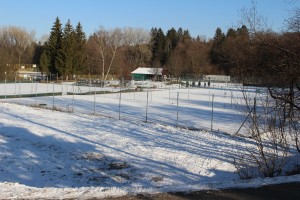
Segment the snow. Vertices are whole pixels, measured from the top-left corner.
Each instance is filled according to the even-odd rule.
[[[119,93],[92,95],[72,95],[54,96],[55,106],[63,110],[67,104],[74,107],[75,113],[62,112],[39,107],[24,106],[44,103],[51,108],[53,97],[41,97],[6,99],[2,99],[0,105],[0,198],[38,199],[42,198],[55,199],[69,198],[84,199],[109,197],[143,193],[153,193],[175,191],[187,191],[207,189],[216,189],[236,187],[257,187],[262,185],[289,182],[300,182],[300,175],[264,179],[240,180],[235,171],[233,160],[234,156],[245,151],[253,145],[251,139],[233,135],[239,127],[243,117],[235,105],[231,106],[232,99],[228,95],[224,97],[225,92],[229,93],[234,92],[234,102],[239,101],[240,94],[238,89],[224,89],[212,88],[188,89],[170,88],[163,86],[148,92],[149,121],[145,122],[145,109],[147,92],[131,93],[122,93],[121,104],[121,120],[118,120]],[[19,84],[23,92],[29,94],[31,90],[45,92],[54,85],[36,84]],[[179,113],[181,118],[176,128],[177,91],[181,97]],[[210,131],[211,121],[212,94],[214,94],[214,109],[213,132]],[[56,90],[73,90],[73,85],[55,85]],[[14,93],[14,84],[8,92]],[[96,101],[96,116],[93,106]],[[93,87],[91,91],[103,89]],[[89,91],[89,87],[79,89]],[[152,92],[152,102],[149,97]],[[203,121],[199,127],[199,120]],[[3,84],[1,90],[3,95]]]
[[[132,72],[130,73],[133,74],[146,74],[150,75],[148,74],[153,75],[162,75],[163,68],[148,68],[140,67],[138,68]]]

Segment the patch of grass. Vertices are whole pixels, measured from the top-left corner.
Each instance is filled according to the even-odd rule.
[[[129,165],[125,162],[112,162],[110,163],[109,164],[109,169],[112,170],[119,170],[127,168],[129,168]]]
[[[151,180],[155,182],[159,182],[163,181],[163,177],[157,176],[156,177],[152,177]]]

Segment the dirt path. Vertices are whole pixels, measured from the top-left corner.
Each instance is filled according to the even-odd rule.
[[[187,200],[246,200],[293,200],[300,199],[300,183],[289,183],[287,184],[271,185],[258,188],[236,189],[229,189],[217,191],[201,191],[189,193],[166,193],[154,195],[145,195],[127,196],[115,198],[107,198],[104,200]]]

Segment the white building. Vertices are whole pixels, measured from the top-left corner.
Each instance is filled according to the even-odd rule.
[[[230,76],[220,75],[203,75],[203,79],[207,81],[216,82],[230,82]]]
[[[137,81],[148,80],[161,80],[162,78],[162,76],[163,68],[148,68],[140,67],[138,68],[132,72],[131,73],[132,79]]]

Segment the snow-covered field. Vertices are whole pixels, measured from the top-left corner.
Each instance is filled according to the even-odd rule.
[[[241,86],[237,85],[219,84],[212,85],[212,87],[190,88],[186,89],[174,84],[170,86],[162,83],[156,83],[156,88],[150,89],[145,89],[141,92],[119,93],[120,89],[112,87],[104,87],[75,86],[66,83],[60,84],[26,83],[19,84],[10,83],[5,85],[0,83],[3,101],[8,102],[25,105],[37,106],[42,105],[45,107],[62,111],[74,112],[78,114],[93,114],[131,121],[138,121],[157,122],[161,124],[181,127],[185,127],[190,129],[211,130],[226,132],[232,134],[238,130],[243,120],[244,116],[237,108],[238,104],[241,105]],[[249,90],[255,96],[256,90],[250,87]],[[22,95],[32,95],[32,98],[22,98]],[[51,96],[38,97],[41,94],[47,93]],[[52,93],[59,93],[64,95],[53,96]],[[4,99],[12,95],[17,98]],[[127,90],[132,88],[123,88],[120,90]],[[147,81],[144,85],[150,85]],[[87,95],[78,95],[80,94],[89,94]]]
[[[141,193],[153,193],[171,191],[185,191],[234,187],[256,187],[264,184],[300,181],[300,176],[281,177],[270,179],[259,179],[240,181],[233,164],[233,158],[238,154],[246,152],[246,147],[250,148],[254,144],[250,139],[239,137],[233,135],[239,127],[244,117],[237,109],[236,104],[241,96],[238,88],[205,88],[189,89],[169,88],[164,86],[147,92],[123,93],[120,99],[119,93],[90,95],[71,95],[7,99],[1,99],[0,108],[0,199],[15,198],[37,199],[42,198],[54,199],[71,198],[85,199]],[[33,84],[23,84],[19,87],[28,94],[31,86],[33,91],[52,91],[49,86],[56,87],[57,91],[62,90],[67,91],[66,87],[74,89],[72,85],[44,85],[43,90],[40,84],[35,90]],[[57,109],[53,111],[49,109],[23,106],[43,104],[50,108],[54,101]],[[65,110],[70,105],[75,112],[61,112],[56,110]],[[6,84],[5,92],[15,93],[13,84],[10,90]],[[148,122],[144,123],[147,111]],[[191,130],[179,127],[188,127],[196,130]],[[89,91],[89,87],[80,89]],[[251,89],[253,96],[257,92]],[[209,132],[212,125],[214,132]],[[177,107],[177,94],[179,98]],[[3,95],[3,83],[1,89]]]

